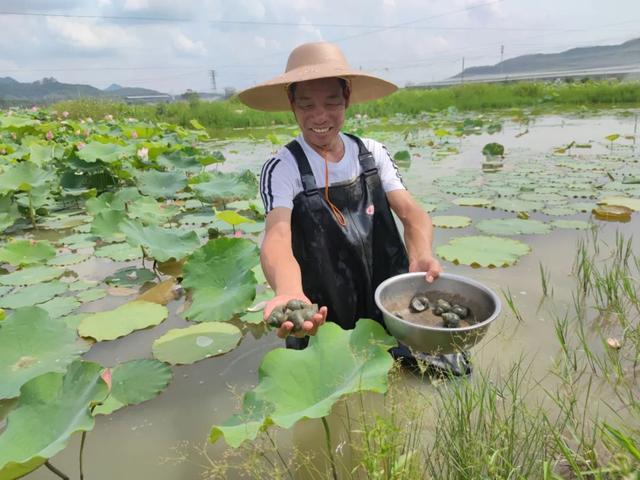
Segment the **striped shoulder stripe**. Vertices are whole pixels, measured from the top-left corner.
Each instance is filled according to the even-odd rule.
[[[265,207],[265,211],[268,212],[273,208],[273,203],[272,180],[272,176],[273,172],[276,167],[282,160],[278,158],[270,165],[267,174],[266,182],[265,186],[267,190],[266,194],[269,202],[268,207]]]
[[[266,212],[268,212],[267,207],[267,199],[265,194],[266,190],[265,188],[266,182],[266,173],[271,165],[273,164],[277,157],[272,157],[264,164],[261,170],[260,177],[260,193],[263,204]]]
[[[401,181],[402,185],[406,188],[406,186],[404,183],[404,181],[399,169],[392,157],[389,151],[385,145],[382,145],[382,146],[389,158],[394,169],[396,173],[397,178]]]

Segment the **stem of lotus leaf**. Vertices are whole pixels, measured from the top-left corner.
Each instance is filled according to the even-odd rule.
[[[62,479],[65,480],[69,480],[70,477],[65,474],[55,467],[47,460],[44,464],[46,468],[47,468],[52,472]]]
[[[330,461],[333,479],[338,480],[337,472],[336,469],[335,458],[334,458],[331,444],[331,440],[329,427],[325,417],[321,418],[325,432],[325,436],[327,444],[327,449]]]
[[[82,432],[79,454],[79,464],[80,480],[84,480],[83,463],[83,455],[86,438],[86,431]]]
[[[29,209],[29,214],[31,222],[33,229],[36,229],[35,214],[33,207],[31,190],[28,191]]]

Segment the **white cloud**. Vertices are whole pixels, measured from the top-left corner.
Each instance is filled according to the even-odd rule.
[[[307,41],[318,40],[318,41],[323,39],[322,32],[318,28],[314,27],[310,21],[303,17],[299,23],[299,29],[306,34],[313,38],[307,38],[306,42]]]
[[[137,11],[149,9],[151,5],[149,0],[126,0],[122,8],[126,11]]]
[[[174,38],[174,46],[177,52],[188,55],[195,56],[204,56],[207,54],[207,50],[202,41],[194,41],[179,31]]]
[[[48,17],[46,21],[47,26],[54,38],[65,44],[74,48],[86,50],[106,50],[131,47],[137,44],[136,38],[124,29],[118,26],[112,26],[98,25],[85,21],[80,22],[65,18],[53,17]]]

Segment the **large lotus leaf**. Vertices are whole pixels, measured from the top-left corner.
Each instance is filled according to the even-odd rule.
[[[214,323],[209,322],[178,329],[172,329],[153,342],[153,355],[159,360],[173,364],[190,364],[203,359],[225,353],[235,348],[242,336],[241,331],[233,325],[226,323]]]
[[[121,230],[122,224],[126,218],[126,214],[124,211],[116,210],[107,210],[99,213],[95,216],[91,226],[91,233],[97,236],[102,240],[106,242],[119,242],[125,240],[125,235]]]
[[[30,285],[43,282],[46,282],[60,277],[64,272],[63,270],[48,266],[33,266],[19,270],[18,270],[9,274],[0,275],[0,284],[5,285]]]
[[[136,188],[130,187],[132,188],[124,188],[114,193],[112,192],[106,192],[95,198],[89,199],[86,202],[86,206],[87,212],[94,216],[103,211],[114,210],[124,211],[126,208],[128,203],[130,203],[141,197],[140,194]]]
[[[435,227],[446,228],[463,228],[471,224],[472,220],[470,217],[462,216],[433,216],[432,219],[433,224]]]
[[[151,197],[141,197],[130,204],[128,208],[129,217],[140,220],[144,224],[163,224],[167,222],[172,218],[179,213],[180,209],[177,205],[169,205],[162,203],[160,203]]]
[[[237,200],[252,199],[257,195],[258,183],[253,173],[248,170],[240,174],[234,173],[211,173],[207,174],[206,180],[200,183],[191,184],[191,188],[202,198],[209,201],[220,201],[229,202]]]
[[[4,193],[16,190],[29,191],[36,187],[45,185],[45,183],[53,180],[53,174],[42,169],[33,163],[27,161],[7,168],[4,172],[0,173],[0,193]]]
[[[69,314],[81,305],[74,297],[67,296],[63,297],[57,297],[50,300],[39,305],[39,307],[46,310],[49,314],[51,318],[58,318]]]
[[[25,240],[14,240],[0,248],[0,263],[5,262],[15,266],[42,263],[55,256],[56,252],[52,245],[46,240],[39,241]]]
[[[50,162],[56,158],[60,158],[64,150],[61,146],[53,143],[46,144],[42,143],[34,143],[29,144],[29,160],[37,165],[42,166]]]
[[[235,226],[240,225],[244,223],[255,223],[254,219],[247,218],[241,215],[234,211],[230,210],[224,210],[216,213],[216,218],[231,225],[235,227]]]
[[[530,234],[544,234],[549,233],[552,229],[549,225],[543,222],[536,220],[513,218],[503,219],[489,219],[480,221],[476,224],[476,228],[484,233],[491,235],[507,235]]]
[[[26,287],[15,291],[1,298],[0,299],[0,307],[3,308],[15,309],[23,307],[31,306],[45,302],[64,292],[68,289],[68,284],[58,281],[42,283]]]
[[[80,159],[86,162],[93,163],[99,160],[108,163],[112,163],[131,156],[135,154],[135,145],[131,144],[126,146],[110,143],[104,143],[93,141],[84,146],[77,154]]]
[[[92,302],[105,297],[107,295],[107,291],[103,289],[99,288],[92,288],[94,289],[83,290],[76,294],[75,298],[82,303],[87,303]]]
[[[0,232],[12,226],[21,216],[18,209],[18,205],[13,202],[12,198],[12,194],[9,193],[5,195],[0,195]]]
[[[253,324],[262,324],[264,321],[263,316],[264,312],[263,312],[266,302],[274,297],[274,292],[270,289],[266,289],[256,296],[251,306],[246,309],[245,312],[240,318],[243,322]],[[258,270],[261,274],[262,272],[259,266],[253,270]]]
[[[492,205],[492,200],[486,198],[476,197],[464,197],[462,198],[458,198],[453,200],[453,204],[454,203],[460,206],[475,206],[479,207]]]
[[[71,364],[66,373],[47,373],[31,380],[23,387],[17,405],[8,416],[7,428],[0,436],[0,478],[16,478],[16,472],[26,474],[29,468],[34,469],[65,448],[72,434],[79,431],[90,431],[94,425],[94,419],[89,411],[93,404],[103,401],[107,394],[108,387],[100,376],[103,367],[95,363],[78,361]]]
[[[0,323],[0,399],[18,396],[22,385],[31,379],[48,372],[64,372],[69,364],[90,348],[87,343],[78,339],[75,331],[62,322],[51,319],[46,311],[37,307],[26,307],[17,310],[10,316]]]
[[[116,410],[125,406],[138,404],[153,398],[166,388],[172,377],[172,372],[169,366],[159,361],[151,359],[137,359],[118,365],[111,370],[111,389],[105,402],[94,409],[93,414],[109,414]]]
[[[173,258],[177,260],[184,258],[200,246],[200,241],[196,232],[192,231],[184,232],[180,233],[175,231],[152,225],[148,226],[143,226],[136,222],[128,221],[121,224],[121,230],[126,236],[128,243],[133,246],[142,246],[145,250],[146,254],[158,261],[163,262]]]
[[[94,235],[87,233],[76,233],[63,238],[59,239],[57,243],[67,246],[70,249],[74,250],[92,247],[96,245],[96,241],[100,238]]]
[[[273,423],[288,429],[303,418],[320,418],[328,415],[334,403],[346,395],[362,391],[386,392],[387,386],[387,375],[394,363],[387,350],[396,345],[396,341],[386,333],[380,324],[368,319],[359,319],[354,330],[342,330],[337,324],[327,323],[320,328],[316,336],[311,337],[309,345],[304,351],[279,348],[266,353],[259,370],[259,385],[244,396],[243,413],[233,416],[222,424],[213,426],[209,441],[214,442],[223,436],[229,445],[236,447],[246,440],[255,438],[259,430]]]
[[[234,314],[242,312],[251,302],[255,296],[256,280],[252,269],[259,261],[259,251],[256,245],[248,240],[237,238],[220,238],[210,241],[192,254],[184,265],[184,277],[182,285],[192,290],[192,305],[185,314],[186,318],[199,322],[206,321],[226,321]]]
[[[95,257],[110,258],[115,261],[125,261],[134,260],[142,257],[142,253],[141,248],[132,246],[127,243],[115,243],[98,248],[95,252]]]
[[[563,205],[546,207],[540,212],[550,216],[563,216],[576,214],[580,211],[572,205],[568,204],[569,205]]]
[[[130,287],[142,285],[146,282],[154,280],[156,278],[154,273],[150,270],[133,266],[129,267],[126,267],[117,271],[104,279],[104,282],[110,285],[120,287]]]
[[[47,262],[48,265],[59,266],[66,266],[78,264],[90,259],[92,255],[89,253],[67,253],[58,256],[52,259]]]
[[[488,236],[469,236],[467,237],[460,237],[452,239],[448,244],[438,247],[436,251],[439,256],[454,263],[469,265],[473,267],[505,267],[514,263],[523,255],[529,253],[530,247],[526,244],[516,240],[498,237]]]
[[[187,185],[187,180],[185,174],[179,171],[171,172],[148,171],[137,174],[137,183],[140,190],[143,194],[158,198],[174,198],[176,193],[184,189]]]
[[[635,211],[640,211],[640,199],[625,197],[608,197],[599,200],[598,203],[600,204],[614,206],[621,206],[629,208]]]
[[[502,198],[495,200],[491,206],[492,209],[499,209],[504,210],[510,212],[522,212],[537,211],[543,208],[544,204],[540,202],[522,200],[514,198]]]
[[[40,121],[30,117],[18,115],[12,115],[0,114],[0,124],[3,129],[15,130],[16,129],[22,129],[28,127],[35,127],[40,125]]]
[[[554,220],[550,223],[557,228],[569,229],[584,230],[589,229],[592,225],[588,222],[580,220]]]
[[[187,154],[183,151],[178,151],[168,154],[158,156],[157,163],[162,166],[167,168],[185,172],[194,173],[202,171],[203,167],[196,155]]]
[[[157,325],[167,318],[168,314],[166,307],[151,302],[141,301],[133,301],[124,304],[112,310],[89,314],[81,321],[78,327],[78,333],[83,337],[91,337],[98,341],[111,340],[127,335],[133,331]]]

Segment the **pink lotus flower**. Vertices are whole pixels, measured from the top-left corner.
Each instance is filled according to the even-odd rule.
[[[67,111],[63,111],[62,114],[63,117],[66,118],[69,116],[69,112]]]
[[[36,106],[32,106],[31,109],[32,112],[36,112],[38,109],[38,107]]]
[[[131,133],[131,138],[136,139],[138,138],[138,134],[137,131],[133,130]]]
[[[46,133],[45,138],[50,141],[54,138],[54,136],[51,130],[50,130]]]
[[[110,368],[107,368],[102,371],[101,376],[102,380],[107,384],[109,392],[111,390],[112,386],[112,373]]]
[[[80,150],[86,146],[87,145],[83,142],[81,141],[76,144],[77,150]]]
[[[149,151],[148,148],[144,147],[138,149],[137,154],[140,159],[147,159]]]
[[[234,237],[237,238],[241,238],[243,234],[244,233],[240,230],[236,230],[234,233]]]

